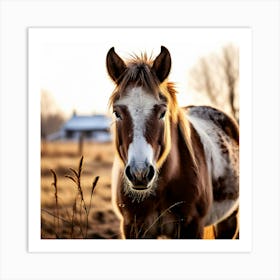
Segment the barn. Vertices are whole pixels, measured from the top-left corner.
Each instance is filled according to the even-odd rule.
[[[76,141],[85,140],[99,142],[108,142],[112,141],[112,137],[110,129],[112,121],[112,119],[107,116],[103,114],[85,115],[78,115],[75,113],[73,113],[72,117],[64,123],[60,131],[48,136],[48,140],[63,140]]]

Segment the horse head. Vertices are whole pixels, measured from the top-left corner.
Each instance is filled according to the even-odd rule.
[[[112,47],[109,51],[106,60],[108,74],[115,83],[116,87],[111,97],[111,103],[115,117],[115,139],[117,152],[124,166],[124,176],[130,188],[137,191],[143,191],[147,190],[153,186],[157,178],[157,171],[164,161],[170,148],[170,131],[169,119],[170,111],[169,105],[170,95],[167,90],[167,86],[166,80],[169,74],[171,66],[171,58],[168,50],[162,46],[160,54],[153,60],[147,58],[147,54],[142,54],[141,57],[133,57],[129,62],[124,62],[118,55]]]

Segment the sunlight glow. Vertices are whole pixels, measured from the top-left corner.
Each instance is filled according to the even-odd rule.
[[[134,53],[138,54],[144,51],[155,56],[159,54],[161,44],[169,49],[172,59],[172,66],[169,79],[175,83],[179,93],[178,100],[181,105],[197,104],[206,102],[188,88],[188,72],[201,56],[207,55],[213,51],[217,52],[222,47],[231,41],[238,46],[243,34],[237,29],[218,29],[164,28],[102,28],[74,29],[58,28],[52,29],[45,28],[36,30],[36,36],[40,38],[40,62],[37,67],[40,74],[40,87],[52,94],[58,107],[63,111],[66,116],[72,114],[74,109],[80,114],[104,113],[108,112],[108,99],[114,88],[113,82],[109,79],[105,65],[106,54],[110,47],[114,46],[117,53],[123,58],[127,58]]]

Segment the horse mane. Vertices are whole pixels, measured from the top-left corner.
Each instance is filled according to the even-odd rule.
[[[129,60],[126,61],[127,68],[126,69],[119,79],[116,87],[109,100],[109,106],[111,107],[113,103],[121,97],[125,93],[126,89],[130,86],[142,87],[145,91],[153,93],[154,95],[158,94],[157,92],[159,85],[156,78],[154,74],[151,70],[153,62],[153,57],[148,57],[147,53],[141,53],[139,56],[135,54],[131,55]]]
[[[168,81],[163,83],[160,87],[162,92],[168,100],[168,104],[169,110],[168,109],[170,119],[174,124],[178,126],[180,132],[187,147],[194,164],[194,168],[197,169],[197,162],[192,143],[191,138],[191,129],[190,124],[186,116],[185,110],[183,108],[179,107],[176,95],[177,95],[177,91],[174,82],[170,82]]]
[[[191,133],[190,124],[186,117],[183,109],[179,107],[177,100],[177,91],[174,83],[167,80],[160,84],[155,75],[151,70],[153,62],[152,56],[148,57],[146,53],[141,53],[140,56],[133,54],[130,59],[126,63],[127,67],[126,69],[120,78],[118,83],[109,100],[109,105],[111,108],[113,104],[126,93],[126,88],[135,86],[142,87],[147,92],[152,94],[157,98],[162,98],[167,100],[169,118],[165,118],[167,131],[165,136],[166,146],[165,150],[160,159],[158,160],[157,167],[160,168],[169,154],[171,148],[170,125],[168,122],[171,121],[176,125],[178,125],[180,131],[188,149],[195,166],[197,166],[194,152],[191,140]]]

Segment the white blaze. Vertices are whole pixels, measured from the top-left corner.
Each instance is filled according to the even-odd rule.
[[[142,88],[138,87],[136,88],[132,88],[130,92],[123,98],[122,98],[115,104],[127,106],[129,112],[132,119],[133,127],[133,138],[132,142],[129,146],[128,153],[128,165],[133,159],[137,165],[137,163],[144,163],[145,161],[151,164],[154,164],[153,159],[153,151],[152,147],[146,140],[144,135],[145,131],[145,123],[152,110],[154,106],[157,102],[155,98],[151,95],[142,90]]]

